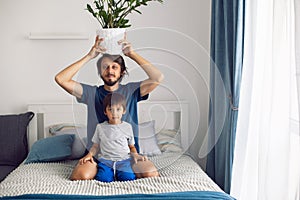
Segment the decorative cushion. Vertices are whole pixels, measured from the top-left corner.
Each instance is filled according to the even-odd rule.
[[[84,156],[86,149],[86,145],[87,137],[86,139],[87,134],[86,127],[85,128],[81,127],[72,127],[74,128],[63,129],[59,131],[52,132],[51,134],[55,135],[74,134],[75,136],[74,141],[72,147],[72,153],[70,157],[70,159],[78,159]]]
[[[180,146],[169,143],[170,144],[167,144],[159,145],[162,152],[182,152],[182,148]]]
[[[1,169],[0,172],[0,182],[6,178],[6,176],[16,168],[18,167],[16,166],[11,166],[1,165],[0,168]]]
[[[40,162],[44,162],[59,161],[64,160],[70,157],[72,152],[72,146],[75,138],[74,134],[67,134],[63,135],[60,135],[41,139],[35,142],[32,146],[28,156],[24,164]]]
[[[150,121],[139,124],[139,142],[140,152],[141,154],[150,156],[157,155],[161,154],[161,151],[158,146],[157,141],[155,134],[155,121],[153,120],[151,121]]]
[[[34,115],[33,111],[14,115],[0,115],[0,139],[1,137],[0,144],[0,165],[14,166],[18,166],[26,157],[28,153],[27,131],[27,127],[31,119],[32,119]]]
[[[158,145],[161,151],[164,152],[180,152],[182,151],[180,139],[180,132],[179,130],[171,129],[164,129],[159,132],[158,132],[156,136]]]
[[[70,129],[85,127],[84,125],[71,123],[61,123],[59,124],[54,124],[48,127],[49,131],[49,133],[54,135],[55,132],[64,130],[69,129]]]

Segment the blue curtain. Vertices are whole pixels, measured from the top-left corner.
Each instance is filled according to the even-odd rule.
[[[210,87],[210,99],[208,141],[209,152],[207,158],[206,172],[225,192],[230,193],[230,188],[231,176],[237,119],[238,113],[239,93],[242,69],[243,46],[244,26],[244,4],[245,0],[212,0],[211,25],[211,52]]]

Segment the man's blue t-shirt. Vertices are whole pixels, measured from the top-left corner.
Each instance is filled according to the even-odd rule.
[[[77,98],[78,102],[86,104],[88,113],[87,120],[87,136],[88,142],[87,147],[88,151],[92,145],[92,138],[94,134],[97,124],[108,120],[106,115],[104,113],[103,104],[103,100],[105,96],[111,92],[104,89],[103,85],[98,87],[94,86],[88,85],[81,83],[83,89],[83,93],[81,99]],[[137,104],[139,101],[148,99],[148,95],[141,97],[140,92],[140,86],[141,82],[133,82],[123,85],[119,83],[119,88],[112,93],[118,93],[124,95],[126,99],[126,113],[123,115],[122,120],[127,122],[132,125],[135,141],[135,145],[138,152],[139,152],[138,139],[138,115]]]

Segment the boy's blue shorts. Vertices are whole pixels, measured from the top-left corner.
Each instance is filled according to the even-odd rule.
[[[117,181],[122,181],[135,180],[136,178],[131,166],[131,158],[125,159],[127,160],[117,161],[113,161],[100,158],[97,167],[98,165],[98,170],[95,179],[102,182],[111,182],[116,180]]]

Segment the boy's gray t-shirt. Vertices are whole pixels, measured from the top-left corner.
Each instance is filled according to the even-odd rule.
[[[96,128],[95,133],[92,139],[92,142],[95,143],[99,144],[100,149],[99,154],[99,158],[103,158],[108,160],[117,161],[128,159],[130,156],[130,150],[128,146],[129,145],[134,145],[134,138],[133,134],[132,127],[129,123],[123,121],[121,124],[109,124],[106,120],[105,122],[98,124]]]

